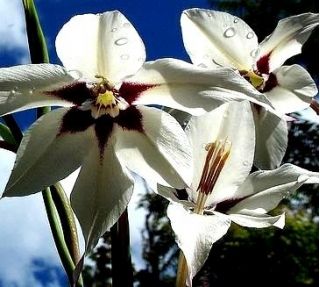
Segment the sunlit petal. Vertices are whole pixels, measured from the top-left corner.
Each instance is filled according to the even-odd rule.
[[[167,113],[155,108],[139,107],[142,117],[143,132],[118,128],[116,132],[117,136],[116,151],[119,160],[131,170],[148,180],[154,181],[164,185],[169,185],[178,188],[183,188],[190,183],[192,175],[192,170],[191,149],[187,138],[177,121]]]
[[[253,116],[249,102],[244,101],[240,103],[233,103],[225,104],[217,109],[203,116],[192,118],[186,129],[187,136],[191,139],[193,148],[194,166],[194,170],[193,181],[191,187],[193,191],[192,197],[194,202],[198,194],[197,190],[203,169],[205,160],[207,153],[205,149],[206,145],[220,141],[227,141],[231,146],[230,153],[226,162],[219,176],[212,193],[207,200],[206,205],[219,202],[232,197],[236,190],[243,182],[248,175],[252,166],[255,144],[255,136]]]
[[[174,231],[176,236],[176,240],[180,248],[183,252],[187,262],[189,275],[188,276],[189,286],[191,286],[192,279],[204,264],[208,256],[212,246],[215,242],[225,235],[229,228],[231,223],[231,221],[228,216],[218,213],[211,216],[206,216],[195,214],[184,209],[183,205],[172,203],[170,203],[168,207],[167,214],[170,220],[172,228]]]
[[[144,90],[138,95],[133,103],[138,104],[144,104],[148,105],[153,104],[161,105],[185,111],[194,115],[200,115],[213,109],[225,102],[247,100],[270,108],[270,102],[250,84],[237,73],[227,68],[206,69],[200,68],[180,60],[170,59],[161,59],[159,60],[145,63],[142,69],[133,77],[128,79],[126,83],[137,84],[146,84],[151,85],[149,89]]]
[[[293,65],[291,66],[283,66],[278,69],[274,71],[277,81],[277,85],[269,91],[265,92],[265,94],[271,102],[275,109],[283,114],[288,113],[299,111],[308,107],[311,102],[313,97],[317,94],[318,90],[316,85],[309,73],[302,67],[298,65]]]
[[[238,190],[236,196],[244,199],[238,203],[227,212],[230,213],[242,213],[243,210],[252,210],[250,211],[260,210],[260,213],[265,213],[276,207],[282,199],[290,193],[298,189],[301,185],[311,183],[319,182],[319,174],[315,172],[311,172],[291,164],[286,164],[277,169],[269,171],[258,171],[250,175]]]
[[[101,14],[88,14],[75,16],[67,23],[63,26],[56,39],[56,45],[57,53],[64,66],[69,69],[79,71],[84,78],[95,79],[95,75],[100,75],[105,77],[113,83],[117,83],[125,77],[135,73],[145,61],[145,49],[142,41],[132,24],[118,10]]]
[[[108,141],[102,155],[97,141],[93,142],[90,150],[84,160],[78,177],[73,189],[71,196],[71,204],[80,223],[86,243],[86,251],[90,251],[97,244],[98,240],[118,219],[125,209],[131,197],[133,190],[133,179],[127,169],[121,165],[113,149],[115,138],[111,136]]]
[[[288,142],[288,129],[286,120],[260,107],[254,106],[252,108],[254,114],[256,137],[256,143],[254,163],[258,168],[265,169],[273,169],[279,167],[285,154],[287,148]]]
[[[192,61],[196,65],[201,65],[210,68],[218,64],[222,66],[234,68],[238,70],[250,70],[253,66],[255,55],[257,54],[258,42],[257,37],[252,29],[242,20],[227,13],[202,9],[190,9],[183,12],[181,18],[181,23],[183,39],[185,47]]]
[[[57,105],[60,106],[70,106],[72,103],[49,94],[47,92],[54,89],[68,85],[74,82],[75,80],[63,67],[51,64],[38,64],[36,65],[23,65],[0,69],[0,115],[4,115],[4,114],[36,107]]]
[[[259,58],[268,57],[269,72],[271,72],[282,65],[286,60],[295,55],[301,53],[302,45],[306,42],[314,28],[318,26],[318,14],[310,13],[305,13],[303,14],[297,15],[286,18],[280,20],[277,26],[271,35],[270,35],[260,44],[259,48]]]
[[[69,109],[62,108],[53,111],[45,115],[35,122],[26,133],[17,152],[17,159],[5,191],[3,196],[23,196],[38,192],[64,178],[80,166],[83,159],[87,153],[91,138],[90,130],[73,133],[68,132],[60,133],[63,117]]]

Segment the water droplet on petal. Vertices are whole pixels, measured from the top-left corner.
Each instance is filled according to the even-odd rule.
[[[33,95],[33,94],[35,90],[35,88],[32,88],[28,91],[29,95]]]
[[[207,16],[210,17],[212,17],[212,14],[209,12],[207,12]]]
[[[123,27],[127,28],[130,27],[130,23],[127,22],[123,24]]]
[[[204,68],[208,68],[207,67],[204,63],[200,63],[199,65],[198,63],[198,67]]]
[[[252,39],[254,37],[254,33],[253,32],[249,32],[246,36],[247,39]]]
[[[249,166],[250,163],[248,161],[244,161],[243,164],[245,166]]]
[[[11,95],[15,95],[16,94],[16,90],[14,89],[13,88],[10,92]]]
[[[234,21],[232,22],[237,23],[239,22],[239,19],[238,18],[234,18]]]
[[[225,36],[223,37],[229,38],[233,37],[236,33],[235,29],[232,27],[228,27],[230,28],[226,29],[223,35]]]
[[[251,57],[256,58],[258,54],[259,50],[257,49],[253,49],[250,53]]]
[[[117,28],[115,27],[111,29],[111,32],[116,32],[117,30]]]
[[[120,46],[124,45],[128,43],[128,39],[126,37],[122,37],[122,38],[117,39],[115,42],[116,45]]]
[[[128,60],[129,59],[129,55],[128,54],[124,54],[119,57],[123,60]]]

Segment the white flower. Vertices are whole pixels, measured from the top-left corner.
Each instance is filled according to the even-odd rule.
[[[176,120],[168,114],[156,108],[145,106],[150,104],[165,105],[196,114],[201,114],[216,107],[230,94],[230,99],[251,99],[258,103],[265,100],[257,93],[246,87],[245,81],[230,69],[224,69],[214,72],[205,72],[181,61],[166,59],[143,64],[146,58],[144,45],[137,32],[128,20],[118,10],[97,15],[89,14],[73,17],[60,31],[56,40],[57,53],[64,66],[50,64],[24,65],[0,69],[0,115],[46,105],[66,107],[54,110],[37,120],[26,133],[18,151],[15,165],[3,196],[22,196],[38,192],[65,177],[78,168],[81,169],[71,195],[71,204],[80,222],[86,242],[86,250],[90,250],[96,243],[100,235],[115,223],[129,202],[133,188],[133,178],[129,171],[133,171],[147,180],[182,189],[190,180],[192,172],[191,153],[186,136]],[[229,93],[228,86],[233,93]]]
[[[308,171],[290,164],[286,164],[277,169],[270,171],[259,171],[249,174],[252,168],[255,139],[254,121],[249,102],[226,104],[203,116],[196,118],[192,118],[187,127],[186,132],[192,145],[194,170],[193,179],[190,188],[186,188],[186,195],[182,198],[183,192],[169,188],[159,187],[158,192],[171,201],[168,208],[168,213],[178,244],[185,256],[188,268],[188,283],[190,287],[192,279],[202,266],[207,258],[213,243],[220,239],[228,230],[232,221],[243,226],[261,228],[271,226],[284,227],[284,214],[276,216],[271,216],[266,213],[275,208],[278,204],[288,193],[293,191],[305,183],[318,183],[318,173]]]
[[[282,66],[287,59],[301,52],[301,48],[310,35],[313,29],[318,26],[318,14],[308,13],[286,18],[280,21],[272,34],[259,44],[255,33],[243,20],[227,13],[201,9],[191,9],[183,12],[181,22],[184,45],[193,63],[204,68],[213,69],[219,66],[229,67],[237,71],[269,99],[275,109],[280,113],[284,114],[297,111],[308,107],[317,92],[316,85],[306,70],[298,65]],[[254,108],[257,137],[256,154],[255,163],[262,168],[275,168],[279,165],[284,155],[287,144],[287,128],[285,119],[281,119],[262,108]]]

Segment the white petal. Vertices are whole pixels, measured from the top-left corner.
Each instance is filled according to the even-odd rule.
[[[145,50],[144,45],[136,30],[126,18],[118,10],[97,15],[91,14],[79,15],[74,17],[67,23],[63,27],[59,33],[56,40],[56,45],[57,53],[64,66],[71,70],[75,70],[80,71],[85,78],[94,79],[95,75],[100,75],[105,77],[113,83],[117,83],[126,76],[133,74],[141,67],[145,60]]]
[[[124,130],[121,128],[117,128],[117,137],[116,152],[119,160],[131,170],[144,178],[147,182],[152,181],[157,182],[163,185],[168,185],[177,188],[183,188],[190,183],[192,175],[192,170],[191,149],[187,138],[184,132],[176,120],[168,114],[158,109],[149,107],[139,107],[142,117],[143,132],[131,130]]]
[[[98,146],[98,142],[94,142],[90,151],[87,155],[83,163],[78,177],[71,195],[71,204],[80,223],[86,243],[86,251],[88,252],[94,248],[100,238],[118,219],[125,209],[132,195],[134,183],[132,177],[127,170],[118,160],[113,147],[115,139],[111,136],[108,141],[102,158]]]
[[[275,69],[281,66],[286,60],[295,55],[301,53],[302,46],[306,41],[309,37],[313,29],[318,26],[318,14],[309,13],[306,13],[294,16],[293,16],[280,20],[276,28],[271,35],[268,36],[260,45],[260,50],[259,57],[266,56],[270,54],[269,59],[269,71],[271,72]]]
[[[146,105],[155,104],[169,107],[188,112],[194,115],[200,115],[213,109],[225,102],[234,101],[249,100],[260,105],[270,108],[270,102],[240,75],[228,68],[203,69],[183,61],[172,59],[161,59],[159,60],[145,63],[144,65],[134,77],[128,79],[126,83],[150,85],[150,88],[141,92],[134,103]]]
[[[172,228],[176,236],[176,240],[180,249],[182,250],[186,259],[188,267],[188,276],[189,286],[191,286],[192,279],[204,264],[208,256],[212,246],[215,242],[225,235],[229,228],[232,221],[225,215],[218,213],[211,215],[200,215],[192,213],[184,209],[182,205],[173,203],[170,203],[168,207],[167,214],[171,222]]]
[[[253,106],[252,108],[253,110],[255,123],[256,137],[256,143],[254,163],[258,168],[263,169],[273,169],[279,167],[285,154],[287,148],[288,142],[288,130],[287,123],[285,119],[279,117],[273,113],[266,110],[264,108]]]
[[[259,171],[250,175],[237,192],[236,198],[245,198],[228,211],[228,213],[241,213],[245,210],[258,211],[261,213],[265,213],[275,208],[284,197],[288,195],[288,193],[292,192],[298,189],[301,185],[310,183],[319,182],[319,174],[314,172],[309,171],[290,164],[284,164],[280,168],[270,171]]]
[[[276,70],[274,72],[276,76],[278,84],[276,87],[265,93],[265,94],[271,102],[275,109],[283,114],[288,113],[299,111],[308,107],[312,101],[312,97],[316,96],[317,92],[318,92],[317,87],[311,76],[309,74],[304,68],[298,65],[293,65],[291,66],[283,66]]]
[[[36,107],[58,105],[69,106],[72,104],[48,94],[44,92],[60,88],[73,82],[74,78],[61,66],[49,64],[30,64],[28,65],[23,65],[0,69],[0,115]]]
[[[229,218],[234,222],[239,225],[247,227],[262,228],[273,226],[280,228],[283,228],[285,224],[285,215],[283,212],[282,214],[277,216],[261,215],[257,215],[254,213],[248,214],[229,214]]]
[[[209,67],[213,67],[217,64],[222,66],[234,68],[238,70],[251,70],[257,53],[258,43],[257,37],[253,31],[243,20],[224,12],[201,9],[191,9],[183,11],[181,18],[181,23],[183,39],[185,47],[193,63],[197,65],[203,65]]]
[[[5,191],[4,196],[23,196],[38,192],[64,178],[80,166],[82,159],[86,155],[91,139],[90,132],[64,133],[58,136],[63,117],[68,109],[62,108],[50,112],[36,121],[26,133],[21,143],[17,153],[17,159]]]
[[[231,143],[231,152],[223,168],[211,194],[207,200],[206,206],[231,198],[238,188],[243,182],[248,175],[252,167],[255,144],[255,134],[253,116],[249,102],[245,101],[237,104],[237,102],[226,104],[203,116],[199,117],[193,117],[186,128],[186,132],[191,141],[193,149],[194,165],[194,172],[193,181],[191,187],[193,191],[192,198],[195,202],[198,193],[196,192],[201,176],[207,152],[205,148],[208,143],[213,143],[219,140],[226,140]]]

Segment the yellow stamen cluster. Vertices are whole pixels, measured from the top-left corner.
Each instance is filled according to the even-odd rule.
[[[224,140],[220,140],[213,143],[207,144],[205,148],[207,152],[207,154],[200,181],[197,190],[199,193],[197,198],[196,207],[194,211],[195,213],[202,214],[204,209],[206,200],[209,194],[211,194],[213,189],[224,166],[230,154],[231,148],[231,143],[226,139]]]
[[[127,108],[127,103],[123,99],[119,99],[117,92],[114,87],[108,80],[101,76],[95,76],[102,80],[98,83],[94,84],[93,88],[92,90],[96,98],[95,99],[94,106],[92,110],[92,115],[95,119],[103,115],[109,115],[114,118],[119,115],[120,110]]]

